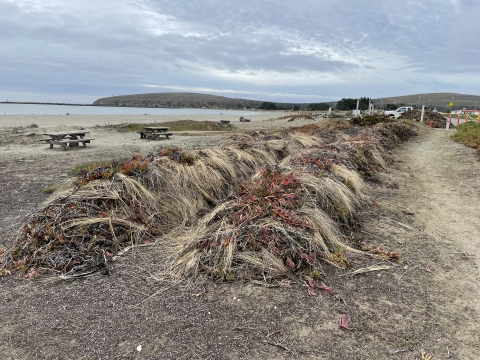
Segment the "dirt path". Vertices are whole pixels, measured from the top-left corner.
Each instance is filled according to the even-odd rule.
[[[425,139],[408,148],[402,157],[405,163],[410,163],[415,175],[416,180],[412,186],[418,195],[423,195],[416,201],[423,206],[418,207],[417,217],[426,225],[425,231],[444,242],[458,245],[459,249],[473,255],[476,261],[480,260],[480,168],[478,160],[474,158],[473,151],[460,144],[449,141],[450,133],[440,130],[435,130],[425,133]],[[478,279],[480,273],[478,269],[470,274]],[[475,283],[478,295],[480,283]]]
[[[386,271],[347,276],[345,271],[327,267],[324,281],[342,296],[345,302],[325,294],[314,297],[308,295],[301,283],[292,283],[292,289],[266,288],[249,283],[218,284],[210,280],[176,284],[160,277],[161,257],[153,252],[139,250],[122,257],[114,266],[109,277],[100,274],[72,281],[47,278],[36,281],[19,279],[15,276],[0,278],[0,352],[2,359],[276,359],[421,359],[422,348],[434,355],[433,359],[480,360],[479,289],[480,223],[480,163],[471,150],[449,140],[450,131],[421,129],[420,135],[393,151],[396,161],[389,172],[380,174],[381,186],[373,186],[363,213],[363,226],[355,236],[361,241],[400,253],[400,263],[390,263]],[[45,196],[40,192],[47,184],[59,182],[73,162],[70,154],[46,158],[44,152],[19,162],[8,156],[0,159],[0,182],[4,189],[1,195],[5,210],[0,215],[4,242],[11,243],[11,232],[23,225],[24,214],[31,212]],[[351,315],[354,331],[339,329],[338,319],[345,314]],[[353,269],[370,265],[376,262],[363,256],[352,256]],[[57,176],[45,176],[45,165],[58,167]],[[106,156],[103,151],[89,156],[94,158]],[[113,147],[108,155],[115,155]]]
[[[392,179],[398,181],[400,188],[397,196],[387,201],[387,206],[403,209],[402,212],[413,213],[414,226],[422,232],[417,238],[413,237],[412,241],[419,242],[416,246],[412,245],[412,250],[418,254],[417,271],[425,271],[425,264],[434,270],[425,272],[432,277],[426,281],[425,274],[417,277],[417,285],[425,290],[425,300],[432,322],[426,321],[432,327],[433,333],[444,334],[437,339],[438,358],[479,359],[480,329],[480,272],[478,266],[480,259],[480,163],[472,150],[450,140],[451,131],[423,129],[418,138],[413,140],[394,154],[403,162],[390,175]]]

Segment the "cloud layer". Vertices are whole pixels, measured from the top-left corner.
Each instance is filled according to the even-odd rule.
[[[191,91],[264,100],[309,102],[333,100],[342,97],[370,96],[375,97],[414,93],[447,91],[480,94],[480,49],[475,42],[480,26],[476,18],[480,11],[480,2],[473,0],[374,0],[370,1],[350,0],[299,1],[287,0],[202,0],[170,1],[162,0],[48,0],[0,0],[0,74],[0,97],[21,101],[91,101],[104,96],[161,91]]]

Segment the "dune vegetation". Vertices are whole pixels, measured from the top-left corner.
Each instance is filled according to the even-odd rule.
[[[165,264],[164,269],[171,277],[184,278],[202,274],[226,281],[254,279],[268,281],[296,276],[318,278],[324,266],[350,267],[349,254],[364,253],[387,261],[398,258],[398,254],[379,250],[372,252],[368,244],[357,244],[351,233],[359,224],[358,214],[362,208],[368,180],[377,172],[385,168],[388,158],[386,150],[415,135],[414,124],[403,122],[377,123],[373,126],[348,128],[344,123],[338,123],[341,130],[314,125],[293,129],[272,135],[263,135],[257,132],[239,133],[226,138],[215,147],[203,150],[185,151],[179,148],[163,148],[160,153],[137,156],[129,160],[91,164],[77,171],[77,176],[57,189],[45,205],[24,227],[15,244],[1,255],[1,265],[7,272],[22,271],[31,276],[53,273],[75,275],[109,269],[109,264],[131,247],[148,246],[157,249]]]
[[[477,153],[480,155],[480,122],[466,122],[468,123],[463,123],[457,126],[457,130],[455,134],[451,138],[455,141],[463,143],[466,146],[477,149]]]

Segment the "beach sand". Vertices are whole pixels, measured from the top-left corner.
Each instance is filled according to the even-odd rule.
[[[125,123],[153,123],[180,120],[212,121],[229,120],[233,122],[238,122],[240,115],[222,114],[209,115],[199,114],[163,115],[125,115],[111,114],[107,115],[87,114],[75,114],[73,115],[0,115],[0,127],[27,126],[35,124],[43,128],[55,128],[61,126],[77,126],[90,127],[101,126]],[[287,114],[283,112],[263,112],[253,115],[245,116],[255,122],[276,118]]]
[[[156,151],[160,148],[167,146],[177,146],[187,149],[199,149],[214,146],[223,138],[237,132],[248,131],[266,131],[310,124],[313,120],[295,120],[290,123],[283,112],[270,112],[249,116],[252,122],[239,122],[239,115],[67,115],[8,115],[0,116],[0,159],[28,158],[32,159],[41,158],[51,158],[54,162],[66,157],[74,163],[90,160],[95,161],[105,159],[130,157],[135,154],[145,154]],[[140,139],[138,132],[120,132],[108,126],[129,123],[151,124],[177,120],[217,121],[230,119],[232,126],[230,131],[188,131],[174,132],[171,139],[153,140]],[[45,139],[44,132],[74,130],[82,129],[90,132],[87,137],[95,139],[86,148],[78,147],[69,148],[64,152],[59,145],[49,150],[49,146],[38,140]]]

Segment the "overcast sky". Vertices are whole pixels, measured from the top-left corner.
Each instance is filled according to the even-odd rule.
[[[432,92],[455,92],[480,95],[480,0],[180,0],[0,0],[0,100],[89,103],[100,97],[115,95],[158,92],[199,92],[233,97],[282,102],[320,102],[360,96],[380,97]]]

